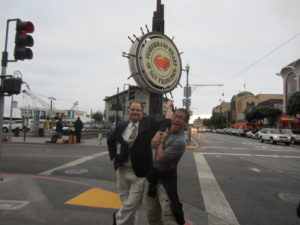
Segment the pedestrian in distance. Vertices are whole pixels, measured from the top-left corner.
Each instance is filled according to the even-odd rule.
[[[145,197],[147,208],[147,216],[149,225],[181,225],[185,224],[184,215],[181,202],[180,202],[177,191],[177,167],[186,147],[186,139],[184,133],[185,129],[188,125],[190,116],[188,111],[184,109],[177,109],[174,114],[171,120],[171,127],[167,128],[165,132],[160,132],[159,138],[153,138],[152,142],[152,146],[155,150],[155,154],[153,168],[146,178],[149,183],[147,195]]]
[[[78,143],[82,142],[81,141],[81,135],[83,127],[83,124],[80,118],[81,117],[78,117],[74,124],[75,129],[76,141]]]
[[[63,125],[62,120],[60,117],[56,123],[56,127],[57,137],[60,138],[63,136]]]
[[[114,161],[114,167],[116,171],[118,189],[122,205],[120,209],[113,214],[113,225],[135,225],[135,213],[142,202],[145,189],[145,177],[151,168],[153,162],[153,158],[151,145],[151,141],[155,133],[159,130],[164,130],[170,123],[170,119],[172,116],[173,103],[170,101],[167,102],[167,111],[166,118],[159,120],[155,120],[153,117],[144,115],[142,102],[134,101],[130,103],[128,111],[128,121],[122,121],[116,124],[116,126],[112,133],[107,137],[107,143],[110,159]]]

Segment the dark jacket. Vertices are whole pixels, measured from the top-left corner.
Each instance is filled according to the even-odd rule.
[[[129,121],[124,121],[117,123],[115,130],[108,136],[107,141],[108,150],[109,150],[110,159],[114,161],[114,165],[115,169],[123,165],[123,163],[127,161],[128,157],[130,157],[132,163],[133,169],[137,177],[145,177],[148,172],[152,166],[153,161],[152,154],[151,141],[153,137],[157,130],[163,131],[170,123],[169,119],[158,120],[154,120],[154,118],[149,116],[145,116],[139,123],[138,134],[131,148],[129,149],[128,143],[123,139],[122,134],[128,125]],[[120,150],[118,154],[118,144],[120,144]]]
[[[83,128],[83,124],[82,121],[77,119],[74,124],[75,130],[75,132],[81,132],[82,128]]]
[[[63,125],[61,121],[60,120],[56,122],[56,131],[58,132],[62,132],[63,130]]]

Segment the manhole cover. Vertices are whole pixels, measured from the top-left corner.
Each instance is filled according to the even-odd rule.
[[[300,199],[300,194],[286,193],[279,193],[278,195],[280,199],[291,203],[299,203]]]
[[[29,203],[28,201],[24,201],[10,200],[0,200],[0,210],[15,210],[23,207]]]
[[[82,168],[80,169],[70,169],[65,171],[65,173],[70,175],[73,174],[83,174],[88,172],[88,169]]]

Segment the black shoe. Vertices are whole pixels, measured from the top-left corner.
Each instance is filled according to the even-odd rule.
[[[114,212],[113,215],[113,225],[117,225],[116,222],[116,213],[118,212]]]

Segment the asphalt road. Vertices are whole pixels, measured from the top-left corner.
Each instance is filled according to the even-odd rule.
[[[293,225],[300,224],[300,219],[296,217],[295,209],[300,197],[300,145],[295,146],[273,145],[255,140],[217,134],[207,133],[203,134],[194,134],[192,144],[199,147],[195,149],[187,149],[180,163],[178,170],[178,182],[180,199],[182,200],[187,221],[194,225]],[[4,180],[0,182],[0,224],[19,225],[51,224],[66,225],[100,224],[107,225],[112,224],[111,216],[118,206],[118,202],[113,200],[117,196],[116,177],[105,147],[46,144],[23,144],[5,143],[3,149],[0,164],[0,171]],[[138,213],[138,225],[146,224],[144,207]],[[24,206],[10,208],[8,200],[23,201]],[[100,199],[106,199],[103,203]]]

